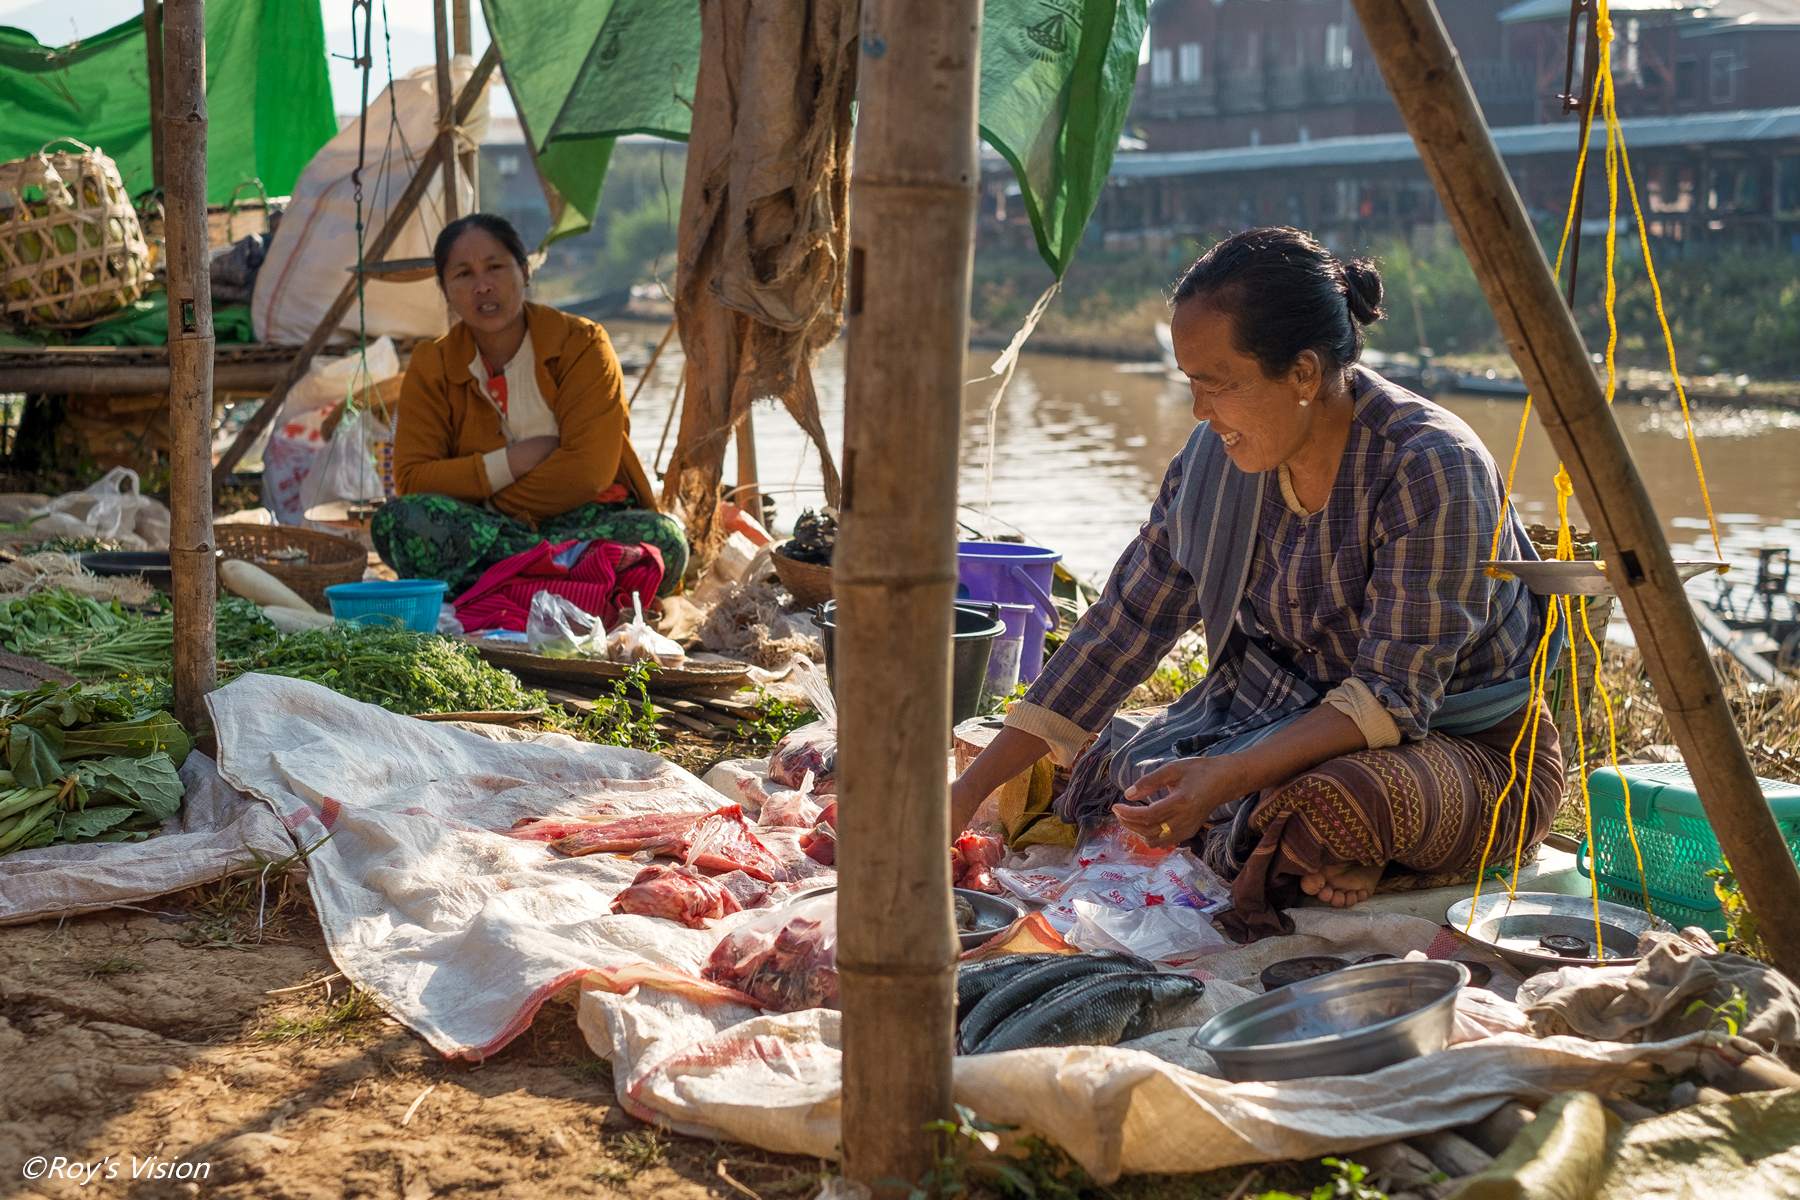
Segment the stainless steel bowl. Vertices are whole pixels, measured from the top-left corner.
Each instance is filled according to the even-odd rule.
[[[1453,1024],[1455,996],[1471,977],[1467,968],[1457,961],[1384,961],[1355,966],[1303,981],[1241,1003],[1214,1016],[1199,1029],[1192,1044],[1213,1056],[1223,1077],[1234,1082],[1362,1074],[1444,1049]]]
[[[977,929],[957,935],[961,951],[975,950],[1024,914],[1019,907],[1006,899],[979,891],[964,889],[952,889],[955,896],[967,899],[976,912]],[[834,884],[799,893],[791,899],[791,903],[836,891]]]
[[[1629,965],[1638,961],[1637,943],[1642,933],[1653,929],[1674,933],[1673,925],[1642,910],[1600,900],[1599,905],[1601,942],[1604,964],[1601,957],[1565,957],[1537,947],[1538,939],[1548,935],[1567,935],[1582,939],[1591,947],[1595,937],[1594,901],[1589,897],[1544,893],[1519,893],[1515,896],[1504,893],[1482,897],[1471,924],[1472,898],[1453,904],[1446,915],[1447,924],[1458,936],[1497,952],[1505,961],[1527,974],[1569,966]]]

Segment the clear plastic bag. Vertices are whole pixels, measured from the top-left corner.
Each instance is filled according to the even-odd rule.
[[[637,592],[633,592],[634,619],[607,634],[604,641],[606,656],[614,661],[628,664],[651,660],[664,667],[678,667],[687,660],[685,652],[679,644],[657,632],[644,622],[641,600]]]
[[[809,794],[811,780],[809,774],[798,788],[775,790],[769,793],[760,810],[758,824],[764,827],[785,827],[809,830],[818,823],[823,806]]]
[[[831,892],[792,904],[737,927],[718,944],[702,971],[702,979],[739,990],[770,1011],[789,1012],[818,1007],[836,1008],[839,982],[835,968],[836,928],[836,892]]]
[[[89,487],[52,499],[30,517],[25,540],[47,540],[55,538],[92,538],[116,543],[125,550],[167,549],[170,513],[159,501],[141,495],[137,472],[117,466]]]
[[[567,598],[549,591],[539,591],[533,595],[528,615],[526,634],[527,645],[532,653],[553,658],[604,657],[605,630],[600,618],[587,613]]]
[[[821,720],[794,730],[781,739],[770,756],[769,778],[776,783],[792,788],[800,788],[808,771],[812,774],[816,785],[831,780],[834,774],[837,737],[835,701],[823,676],[805,656],[796,656],[792,668],[792,676]]]

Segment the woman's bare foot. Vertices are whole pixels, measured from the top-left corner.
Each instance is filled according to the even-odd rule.
[[[1368,899],[1373,893],[1382,873],[1384,864],[1368,865],[1352,863],[1326,865],[1320,872],[1303,876],[1300,884],[1304,892],[1336,907],[1347,908]]]

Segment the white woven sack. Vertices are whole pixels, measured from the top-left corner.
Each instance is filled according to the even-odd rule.
[[[250,310],[258,341],[297,346],[310,337],[342,289],[358,259],[353,174],[357,167],[359,128],[353,121],[317,153],[302,173],[257,278]],[[392,83],[393,107],[386,90],[369,106],[367,159],[362,172],[365,228],[371,240],[385,225],[389,205],[400,196],[437,131],[438,105],[434,67],[421,67]],[[449,331],[448,313],[434,280],[400,283],[370,280],[364,288],[367,334],[435,338]],[[442,170],[434,172],[418,208],[382,259],[428,258],[443,221]],[[458,134],[458,150],[475,147],[488,126],[486,90]],[[457,211],[463,215],[475,210],[476,199],[468,177],[457,172]],[[472,62],[460,55],[452,69],[453,83],[459,90],[472,74]],[[353,303],[340,323],[340,331],[354,337],[360,327],[357,307]],[[383,145],[392,145],[393,157],[383,165]],[[398,127],[390,130],[390,111],[398,114]]]

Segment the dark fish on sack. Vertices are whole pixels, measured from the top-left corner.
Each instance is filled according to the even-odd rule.
[[[964,1018],[958,1035],[964,1047],[978,1044],[1005,1018],[1030,1004],[1049,991],[1073,979],[1099,974],[1114,974],[1124,972],[1154,973],[1156,965],[1135,956],[1114,952],[1101,951],[1069,956],[1052,956],[1055,960],[1026,971],[1002,984],[973,1007]]]
[[[1172,1027],[1190,1016],[1202,997],[1205,985],[1189,976],[1161,974],[1105,974],[1066,982],[1001,1022],[971,1052],[985,1054],[1042,1046],[1096,1045],[1111,1046]]]
[[[1040,953],[1007,955],[959,965],[957,975],[957,1015],[958,1023],[988,994],[1024,971],[1041,965],[1053,959],[1070,956]]]

